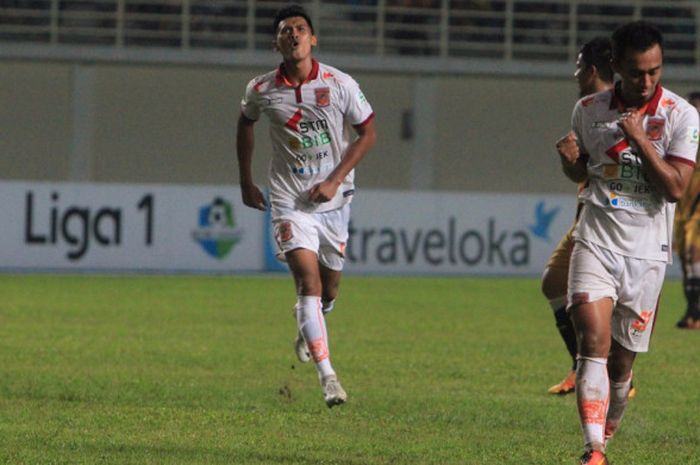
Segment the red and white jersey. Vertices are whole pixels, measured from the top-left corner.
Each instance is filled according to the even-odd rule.
[[[589,156],[587,167],[589,186],[578,196],[585,204],[575,234],[576,238],[590,242],[623,255],[643,259],[671,262],[674,203],[669,203],[649,180],[637,152],[638,148],[630,144],[619,127],[617,121],[624,108],[619,98],[619,84],[614,90],[604,91],[581,99],[575,106],[572,117],[572,125],[577,137],[581,153]],[[682,98],[658,84],[652,99],[637,111],[643,112],[643,123],[647,136],[660,156],[666,160],[676,160],[694,167],[698,148],[698,111]]]
[[[352,77],[332,67],[313,61],[313,69],[305,82],[294,88],[285,77],[283,64],[276,70],[257,77],[249,82],[241,106],[242,115],[251,120],[258,120],[263,112],[270,120],[269,132],[274,152],[269,165],[270,189],[270,198],[273,216],[286,209],[302,210],[308,212],[321,212],[336,209],[351,201],[354,190],[354,171],[348,175],[332,200],[322,203],[308,202],[308,191],[316,184],[323,181],[340,162],[354,135],[348,125],[359,127],[370,121],[374,114],[371,106]]]

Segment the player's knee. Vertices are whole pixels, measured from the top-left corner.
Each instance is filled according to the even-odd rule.
[[[338,286],[329,287],[325,285],[322,294],[322,300],[325,302],[329,302],[333,301],[337,298],[338,292]]]
[[[298,295],[307,296],[322,296],[322,285],[320,279],[316,276],[310,274],[301,277],[297,279],[297,289]]]
[[[583,332],[577,331],[578,349],[579,354],[586,357],[607,358],[610,348],[609,336],[606,337],[600,334],[593,332]]]
[[[627,359],[611,356],[608,362],[608,370],[609,378],[614,382],[624,382],[628,380],[631,376],[632,371],[633,359]]]

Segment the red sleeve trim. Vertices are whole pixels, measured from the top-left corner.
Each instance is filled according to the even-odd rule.
[[[374,119],[375,115],[375,113],[373,112],[362,122],[358,124],[353,125],[353,127],[357,128],[362,127],[366,125],[372,120]]]
[[[696,162],[693,161],[686,158],[681,157],[672,155],[666,155],[664,160],[679,162],[687,165],[691,167],[695,167],[696,163]]]

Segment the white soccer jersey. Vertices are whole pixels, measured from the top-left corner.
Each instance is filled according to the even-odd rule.
[[[345,123],[358,127],[367,123],[373,116],[372,107],[362,93],[357,82],[347,74],[314,60],[312,70],[306,81],[297,87],[292,86],[285,77],[283,64],[276,70],[257,77],[249,82],[241,105],[242,115],[251,120],[258,120],[262,112],[270,119],[270,134],[273,150],[269,168],[270,186],[270,198],[273,216],[277,216],[284,208],[310,212],[322,212],[338,208],[350,201],[354,192],[354,171],[348,175],[332,200],[322,203],[308,202],[308,191],[316,184],[326,179],[329,173],[338,165],[351,141],[352,135]]]
[[[582,153],[590,155],[587,166],[589,186],[578,196],[585,204],[574,237],[594,243],[620,254],[637,258],[670,262],[673,214],[676,204],[667,202],[649,181],[634,146],[630,146],[616,120],[625,110],[619,98],[619,86],[612,90],[601,92],[580,100],[574,109],[571,121]],[[638,110],[644,113],[643,124],[647,135],[659,155],[666,160],[677,160],[694,167],[698,146],[698,111],[682,98],[658,84],[652,100]]]

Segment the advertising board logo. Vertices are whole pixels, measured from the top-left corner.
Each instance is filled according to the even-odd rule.
[[[217,196],[210,204],[202,206],[199,210],[198,219],[198,227],[192,233],[193,238],[197,241],[207,254],[214,258],[221,259],[226,257],[240,240],[242,236],[240,228],[236,228],[232,205],[227,201]]]
[[[549,232],[553,221],[559,211],[559,207],[555,207],[549,210],[548,211],[545,207],[544,201],[539,201],[535,207],[534,216],[535,224],[527,226],[534,236],[547,241],[551,240]]]

